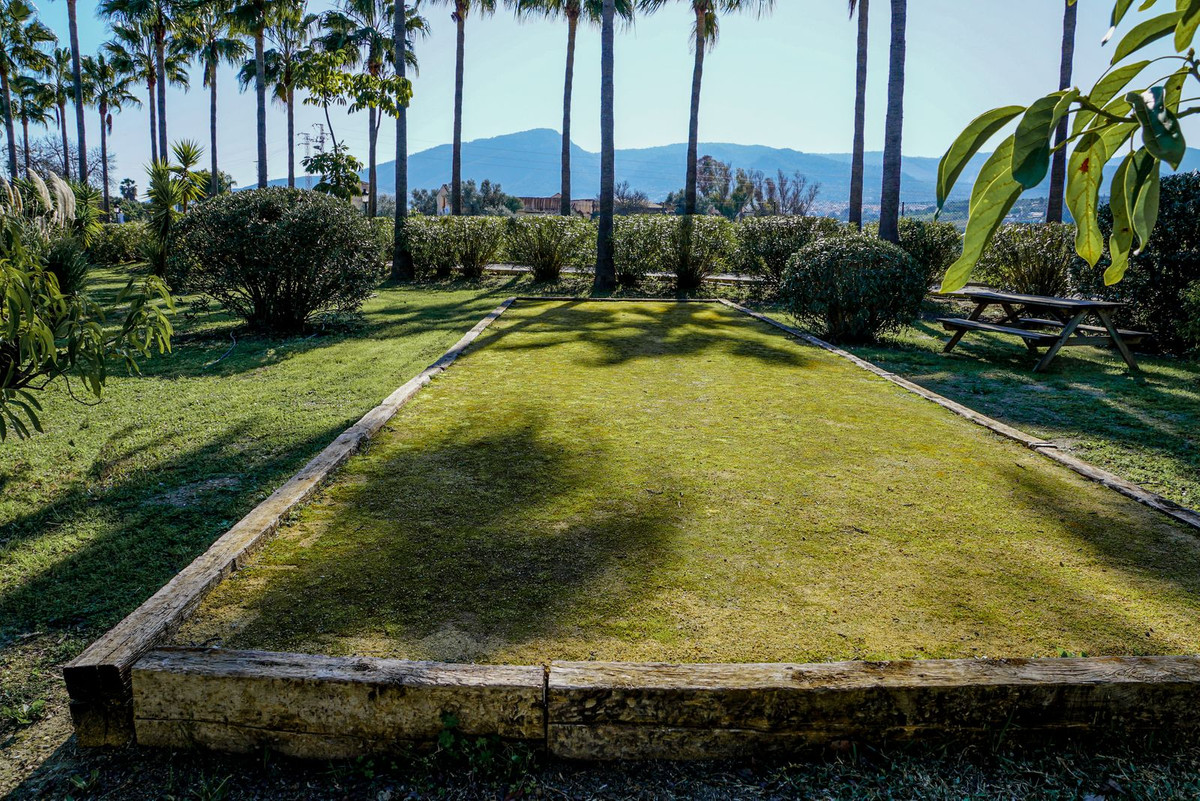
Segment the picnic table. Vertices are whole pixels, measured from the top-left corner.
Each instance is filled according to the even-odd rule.
[[[1020,337],[1032,353],[1037,353],[1040,346],[1048,348],[1033,370],[1042,371],[1052,362],[1061,348],[1075,346],[1116,347],[1131,371],[1138,372],[1139,368],[1129,348],[1152,335],[1146,332],[1118,329],[1112,322],[1112,312],[1123,304],[1116,302],[1031,295],[972,288],[949,294],[972,300],[977,306],[967,318],[937,318],[946,330],[954,332],[943,351],[950,353],[968,331],[983,331]],[[984,312],[997,305],[1004,313],[998,323],[982,320]],[[1099,325],[1085,323],[1089,317],[1095,318]]]

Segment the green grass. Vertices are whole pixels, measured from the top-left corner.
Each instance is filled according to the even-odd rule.
[[[271,649],[428,659],[539,663],[555,658],[690,661],[820,661],[829,659],[1195,652],[1200,641],[1200,539],[1159,515],[830,355],[717,305],[529,303],[515,306],[449,372],[420,394],[252,564],[221,585],[176,641]]]
[[[1144,376],[1132,376],[1116,352],[1085,347],[1063,349],[1046,373],[1032,373],[1035,360],[1018,340],[992,334],[970,333],[949,356],[940,352],[949,335],[932,318],[965,312],[946,304],[932,304],[925,318],[879,346],[852,349],[857,354],[952,399],[1027,432],[1053,441],[1084,459],[1186,506],[1200,509],[1200,361],[1137,354]]]

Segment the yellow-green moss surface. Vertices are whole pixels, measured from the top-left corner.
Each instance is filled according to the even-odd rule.
[[[456,661],[539,663],[557,659],[804,662],[844,659],[1200,652],[1200,537],[1160,515],[826,353],[716,304],[523,302],[508,311],[449,372],[426,389],[245,569],[220,585],[175,640],[231,647]]]

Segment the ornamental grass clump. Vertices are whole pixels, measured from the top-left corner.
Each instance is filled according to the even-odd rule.
[[[732,223],[722,217],[696,215],[670,218],[670,247],[667,252],[668,270],[675,274],[677,290],[685,291],[699,288],[707,277],[723,269],[728,269],[737,249]]]
[[[301,332],[313,316],[321,312],[355,313],[385,275],[370,221],[344,201],[316,192],[278,187],[220,195],[199,205],[175,222],[171,245],[171,273],[187,274],[189,288],[214,298],[253,328],[283,334]]]
[[[847,235],[818,240],[797,252],[790,260],[780,293],[791,314],[832,342],[849,344],[874,341],[879,335],[898,328],[916,318],[927,289],[925,269],[897,246],[868,235]]]
[[[477,216],[475,217],[456,217],[446,218],[449,236],[463,277],[469,280],[479,280],[488,266],[498,261],[503,251],[506,219],[490,216]]]
[[[1087,265],[1075,252],[1075,225],[1059,223],[1007,224],[997,231],[990,246],[978,263],[976,277],[993,288],[1013,292],[1036,295],[1062,297],[1072,293],[1071,276]]]
[[[597,232],[595,224],[580,218],[556,217],[513,217],[507,221],[507,256],[514,263],[530,267],[535,281],[546,282],[557,281],[566,266],[580,267],[589,265],[594,258]]]

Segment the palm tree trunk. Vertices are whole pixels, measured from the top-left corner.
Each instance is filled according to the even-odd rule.
[[[11,92],[7,67],[0,63],[0,90],[2,90],[4,103],[4,120],[8,145],[8,164],[10,178],[16,178],[18,174],[18,167],[15,128],[12,112],[12,105]]]
[[[159,160],[157,139],[156,95],[156,81],[151,77],[147,82],[150,134],[150,139],[152,151],[152,162],[156,162]]]
[[[396,139],[395,182],[396,202],[394,222],[392,277],[399,280],[412,280],[415,276],[415,268],[407,242],[405,227],[408,220],[408,182],[407,103],[399,107],[396,119]],[[406,78],[406,24],[407,10],[405,0],[396,0],[393,35],[394,49],[393,58],[398,78]]]
[[[615,132],[614,97],[615,0],[604,0],[602,8],[601,121],[601,147],[600,206],[596,269],[593,289],[598,292],[612,292],[616,287],[616,275],[614,242]]]
[[[294,96],[294,87],[293,89],[290,79],[286,91],[286,107],[288,150],[288,188],[295,188],[295,149]]]
[[[67,4],[69,24],[69,34],[72,63],[73,88],[77,133],[78,163],[79,180],[86,184],[88,179],[85,114],[82,87],[82,72],[76,9],[76,0],[67,0]]]
[[[29,124],[28,117],[22,117],[23,149],[23,157],[26,179],[30,179],[31,175],[31,164],[29,148]]]
[[[858,25],[855,109],[849,209],[849,223],[861,231],[862,219],[864,170],[866,89],[868,70],[869,0],[857,0]]]
[[[882,239],[899,244],[899,217],[902,159],[903,105],[906,39],[906,0],[891,0],[891,36],[887,108],[885,123],[885,139],[879,235]]]
[[[706,38],[705,25],[706,14],[702,7],[696,10],[696,32],[694,68],[693,72],[685,189],[685,205],[684,210],[686,215],[693,215],[697,213],[697,179],[699,114],[704,63],[704,54]]]
[[[63,170],[65,179],[70,181],[70,168],[69,143],[66,125],[66,103],[65,98],[60,98],[58,104],[58,122],[62,139],[63,153]]]
[[[169,157],[169,152],[167,130],[166,100],[167,74],[165,66],[165,27],[160,24],[155,33],[157,86],[158,123],[158,149],[160,158],[165,162]]]
[[[1047,205],[1046,223],[1062,223],[1067,156],[1066,149],[1062,145],[1068,135],[1068,121],[1065,115],[1057,127],[1055,138],[1055,145],[1060,148],[1054,153],[1051,168],[1049,194]],[[1077,17],[1078,3],[1066,2],[1064,14],[1061,53],[1059,89],[1064,90],[1071,86]]]
[[[456,5],[455,19],[457,26],[456,67],[453,132],[452,173],[451,200],[452,214],[457,216],[462,214],[461,155],[463,83],[465,50],[465,25],[466,7],[460,3]]]
[[[255,82],[257,105],[257,145],[258,163],[257,168],[258,188],[265,188],[267,184],[267,135],[266,112],[266,88],[264,46],[264,29],[260,26],[255,32],[255,51],[256,71]]]
[[[368,116],[369,131],[368,154],[368,191],[367,216],[373,219],[376,215],[377,201],[377,168],[376,164],[377,152],[377,135],[378,129],[376,123],[377,109],[371,105]]]
[[[110,203],[107,150],[107,103],[101,102],[99,108],[100,113],[101,159],[103,209],[106,221],[108,221]]]
[[[561,203],[560,212],[562,216],[572,216],[571,161],[571,130],[573,79],[578,21],[578,15],[568,13],[568,39],[564,88],[561,177]]]
[[[219,192],[220,181],[218,168],[217,115],[218,107],[217,96],[217,56],[215,52],[210,54],[212,59],[211,65],[209,65],[210,105],[210,194],[215,197]]]

